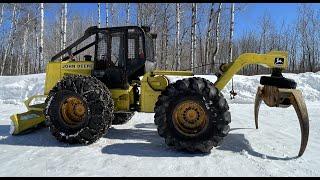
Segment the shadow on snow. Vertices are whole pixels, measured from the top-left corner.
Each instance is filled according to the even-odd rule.
[[[165,144],[164,139],[159,136],[156,130],[156,126],[151,123],[142,123],[134,126],[137,128],[146,128],[144,129],[116,129],[111,127],[108,132],[104,137],[105,138],[113,140],[135,140],[146,141],[144,142],[129,142],[113,144],[107,146],[102,149],[101,152],[107,154],[128,155],[142,157],[191,157],[198,156],[198,157],[211,155],[208,153],[191,153],[182,151],[178,151],[173,148],[169,147]],[[51,135],[47,128],[40,129],[27,134],[14,136],[9,134],[10,125],[0,125],[0,144],[4,145],[31,146],[54,147],[78,147],[84,145],[71,145],[59,142]],[[263,158],[263,154],[255,151],[243,134],[229,133],[220,146],[216,148],[213,148],[211,152],[220,150],[229,151],[236,153],[240,153],[245,150],[249,155],[261,158]],[[270,156],[266,155],[265,158],[272,160],[289,160],[297,158],[295,157],[290,157],[286,158]],[[247,128],[233,128],[229,132],[240,129],[249,129]]]
[[[109,132],[105,137],[110,139],[131,140],[143,140],[147,142],[143,143],[121,143],[109,145],[103,148],[101,152],[108,154],[128,155],[135,156],[160,157],[181,157],[206,156],[210,154],[197,153],[193,153],[177,151],[172,148],[168,147],[164,142],[163,138],[160,138],[156,130],[132,129],[117,129],[111,128]],[[263,158],[263,154],[258,152],[254,151],[249,142],[243,134],[237,134],[229,133],[220,146],[216,148],[213,148],[211,152],[216,150],[217,151],[221,150],[234,152],[235,153],[241,153],[244,149],[249,155],[257,157]],[[137,128],[156,129],[156,127],[151,123],[142,123],[134,125]],[[268,156],[266,154],[265,158],[272,160],[289,160],[294,159],[297,157],[287,158]],[[230,132],[235,130],[242,129],[252,129],[250,128],[232,128]]]
[[[244,151],[246,151],[248,154],[249,155],[261,158],[265,155],[265,159],[276,160],[290,160],[298,158],[296,157],[284,157],[286,158],[280,157],[270,156],[263,154],[260,153],[254,150],[251,146],[249,142],[245,137],[244,134],[230,133],[224,138],[224,139],[221,145],[215,149],[219,150],[230,151],[236,153],[240,153]],[[235,130],[244,129],[253,129],[251,128],[232,128],[234,129],[230,129],[230,132]]]
[[[0,145],[9,145],[26,146],[30,146],[51,147],[73,147],[82,146],[80,145],[71,145],[57,141],[51,134],[48,129],[49,128],[42,128],[25,134],[17,135],[12,136],[9,132],[10,126],[11,125],[0,125],[0,136],[3,136],[0,140]]]

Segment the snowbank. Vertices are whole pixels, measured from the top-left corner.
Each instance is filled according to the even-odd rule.
[[[44,90],[45,74],[43,73],[41,74],[36,74],[17,76],[0,76],[0,103],[9,104],[19,104],[29,97],[34,95],[43,94]]]
[[[234,83],[234,88],[238,95],[232,101],[230,98],[230,91],[232,86],[230,81],[227,85],[222,91],[222,92],[229,103],[246,104],[253,103],[257,89],[260,84],[260,76],[270,76],[268,75],[257,75],[253,76],[235,75],[233,79]],[[316,73],[309,72],[300,74],[288,73],[283,73],[283,76],[287,78],[294,79],[297,83],[297,89],[300,89],[306,101],[310,101],[314,102],[320,100],[320,71]],[[201,77],[207,79],[212,82],[214,82],[218,79],[213,75],[196,75],[197,77]],[[168,76],[170,83],[171,83],[183,78],[184,77]]]
[[[43,94],[44,88],[45,74],[31,74],[33,75],[13,76],[4,76],[0,77],[0,103],[11,104],[18,104],[22,103],[25,99],[33,95]],[[234,86],[235,90],[238,94],[234,100],[230,100],[229,92],[231,89],[231,82],[228,83],[226,87],[222,91],[229,103],[253,103],[254,99],[261,75],[252,76],[234,75]],[[289,73],[284,73],[283,75],[288,78],[294,79],[297,83],[297,87],[301,90],[306,101],[319,101],[320,93],[320,72],[314,73],[308,72],[306,73],[297,74]],[[198,77],[202,77],[214,82],[216,81],[216,76],[210,75],[197,75]],[[171,83],[177,80],[185,77],[169,76],[168,77]]]

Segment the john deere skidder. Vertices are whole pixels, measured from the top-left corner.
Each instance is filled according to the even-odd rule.
[[[309,132],[309,121],[306,106],[300,91],[296,89],[296,84],[293,80],[283,77],[281,73],[288,65],[287,52],[275,51],[265,54],[246,53],[241,55],[233,62],[221,66],[217,81],[213,83],[205,79],[193,76],[192,71],[162,71],[154,70],[155,65],[154,52],[154,41],[156,34],[150,33],[150,28],[133,26],[105,28],[98,28],[94,26],[87,29],[82,37],[53,57],[46,67],[46,74],[44,95],[34,96],[25,101],[28,112],[11,116],[13,126],[11,130],[12,134],[20,134],[41,124],[46,124],[49,128],[51,133],[60,141],[70,143],[91,144],[103,136],[111,125],[122,124],[128,121],[135,111],[142,112],[155,112],[154,119],[159,135],[165,139],[165,143],[178,149],[190,151],[210,152],[213,146],[218,146],[229,131],[229,125],[231,118],[228,104],[221,91],[233,76],[243,67],[249,64],[259,64],[272,69],[272,76],[262,76],[260,81],[261,85],[258,89],[254,108],[256,127],[258,129],[258,112],[262,99],[269,107],[288,107],[292,104],[295,109],[299,120],[301,131],[301,144],[298,156],[303,154],[307,144]],[[185,76],[184,79],[173,82],[168,81],[167,75]],[[79,59],[79,54],[90,48],[94,50],[94,54],[84,56],[84,59]],[[47,97],[43,104],[30,104],[37,97]],[[80,43],[86,44],[81,48],[77,49]],[[91,40],[91,43],[84,43]]]

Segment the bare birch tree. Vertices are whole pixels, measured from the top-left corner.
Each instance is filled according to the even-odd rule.
[[[64,29],[64,21],[63,23],[64,19],[63,21],[64,13],[63,3],[61,3],[61,7],[60,22],[60,52],[63,48],[63,37],[64,31],[63,33]]]
[[[126,25],[128,26],[130,22],[130,3],[127,3],[126,14]]]
[[[14,52],[16,40],[18,37],[17,33],[16,35],[18,21],[17,14],[19,13],[19,9],[16,7],[20,6],[17,4],[15,8],[16,9],[15,18],[13,20],[14,23],[13,30],[12,42],[10,50],[10,57],[9,61],[10,59],[9,68],[9,74],[11,75],[13,74],[12,69],[13,71],[13,61],[15,57],[14,56]]]
[[[111,3],[110,4],[110,14],[111,22],[111,26],[117,26],[118,24],[118,19],[116,18],[117,14],[116,8],[115,4]]]
[[[197,7],[196,3],[192,3],[192,17],[191,21],[192,19],[191,32],[191,70],[193,71],[194,66],[196,58],[196,21]]]
[[[213,53],[212,60],[211,65],[212,63],[212,69],[214,69],[216,55],[217,55],[219,51],[220,41],[219,42],[220,34],[220,19],[222,7],[222,3],[219,3],[218,9],[217,12],[215,31],[215,45],[216,43],[215,49]]]
[[[40,3],[40,39],[39,54],[39,69],[41,72],[41,66],[44,65],[43,52],[43,48],[44,44],[43,40],[44,30],[44,3]]]
[[[231,10],[230,15],[231,13],[230,20],[230,29],[229,40],[229,44],[228,63],[232,62],[233,54],[232,55],[233,51],[232,53],[233,47],[233,41],[234,25],[234,8],[235,4],[233,2],[231,5]]]
[[[207,30],[205,42],[205,73],[208,74],[210,70],[209,60],[209,56],[211,49],[209,49],[211,44],[210,42],[212,35],[212,21],[214,13],[214,3],[212,3],[211,6],[209,15],[208,20],[207,26]]]
[[[137,26],[141,26],[142,24],[142,11],[141,13],[142,9],[142,4],[141,3],[137,3],[137,13],[136,17],[137,19],[136,20]]]
[[[181,69],[180,68],[181,58],[180,53],[181,55],[181,51],[180,48],[181,50],[180,34],[180,19],[181,7],[180,3],[176,3],[176,39],[175,43],[176,49],[176,55],[175,59],[176,65],[175,70]]]
[[[17,66],[17,70],[19,70],[19,73],[16,74],[25,74],[25,69],[24,65],[25,65],[27,61],[26,62],[27,58],[26,57],[27,53],[27,49],[26,49],[28,37],[29,31],[29,26],[27,25],[24,31],[23,37],[22,52],[21,56],[19,56],[19,65],[20,67]],[[27,22],[28,22],[30,18],[29,13],[27,15]]]
[[[9,52],[9,48],[10,50],[13,42],[11,38],[12,38],[14,32],[13,32],[15,27],[16,19],[16,5],[14,2],[13,6],[11,22],[11,24],[9,32],[7,47],[6,46],[5,50],[2,63],[1,70],[1,76],[3,75],[6,63],[7,57]]]
[[[63,20],[64,18],[63,23],[63,49],[67,48],[66,47],[66,41],[67,27],[67,3],[64,3],[64,13]]]
[[[100,3],[97,3],[98,7],[98,28],[102,27],[101,26],[101,18],[100,13],[101,15],[100,10]]]
[[[106,17],[106,27],[109,27],[109,8],[108,3],[105,3]]]
[[[3,22],[4,9],[4,5],[6,4],[2,3],[1,4],[1,8],[0,12],[1,10],[0,15],[0,28]]]

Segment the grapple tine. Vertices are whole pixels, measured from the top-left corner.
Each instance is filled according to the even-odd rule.
[[[290,97],[290,101],[294,108],[297,114],[299,120],[301,133],[301,143],[299,152],[298,157],[302,156],[306,148],[308,142],[309,130],[309,121],[307,109],[303,98],[302,95],[301,91],[297,90],[293,90],[292,93],[292,95]]]
[[[255,126],[257,130],[258,128],[258,118],[259,110],[262,100],[262,88],[260,87],[258,87],[255,99],[254,110],[255,122]]]
[[[279,107],[286,108],[293,105],[299,120],[300,127],[301,133],[301,143],[299,152],[298,157],[302,156],[306,148],[308,142],[309,130],[309,121],[307,109],[301,91],[296,89],[284,88],[280,88],[273,86],[266,85],[258,87],[257,93],[255,99],[254,111],[255,115],[255,125],[258,130],[258,115],[260,106],[262,101],[269,107]]]

